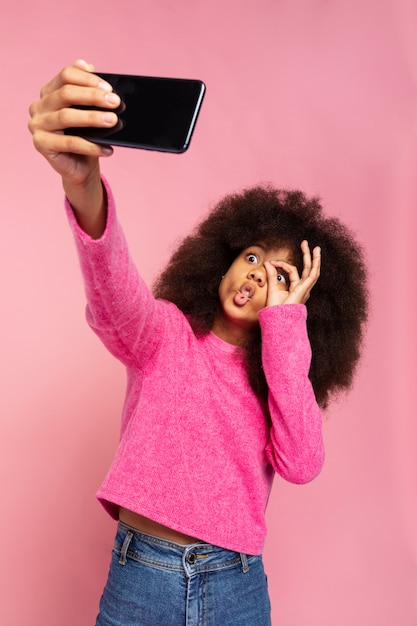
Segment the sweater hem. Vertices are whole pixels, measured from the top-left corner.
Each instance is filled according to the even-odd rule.
[[[212,544],[225,549],[252,556],[258,556],[262,554],[264,543],[264,539],[261,545],[247,544],[239,544],[211,533],[210,530],[199,530],[191,526],[182,524],[158,512],[143,505],[137,506],[123,498],[118,494],[103,493],[99,491],[96,497],[105,510],[113,519],[118,520],[118,508],[122,507],[144,516],[175,531],[188,535],[196,537],[201,541]]]

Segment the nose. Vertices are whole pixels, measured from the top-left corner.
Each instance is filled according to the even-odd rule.
[[[260,286],[264,285],[266,281],[266,274],[264,268],[254,268],[253,270],[252,268],[248,274],[248,278],[249,278],[255,282]]]

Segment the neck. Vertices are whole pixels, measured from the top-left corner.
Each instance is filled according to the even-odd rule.
[[[221,339],[233,345],[243,347],[246,343],[250,333],[249,329],[226,320],[220,316],[216,316],[212,329],[211,329],[213,333]]]

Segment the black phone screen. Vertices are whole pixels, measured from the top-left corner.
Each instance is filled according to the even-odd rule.
[[[112,85],[114,90],[122,98],[122,105],[117,111],[119,118],[119,124],[113,129],[81,128],[66,129],[66,134],[74,134],[95,142],[107,144],[171,152],[183,152],[188,148],[205,92],[205,84],[200,80],[98,73],[99,75]]]

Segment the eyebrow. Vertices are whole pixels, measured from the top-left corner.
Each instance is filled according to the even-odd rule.
[[[290,245],[286,244],[282,244],[284,245],[278,246],[280,247],[288,249],[289,253],[289,258],[285,261],[293,265],[296,265],[296,261],[294,253]],[[250,249],[252,247],[257,247],[261,249],[262,251],[266,253],[267,251],[272,249],[273,247],[272,245],[268,246],[262,243],[254,243],[246,248],[246,249]]]

